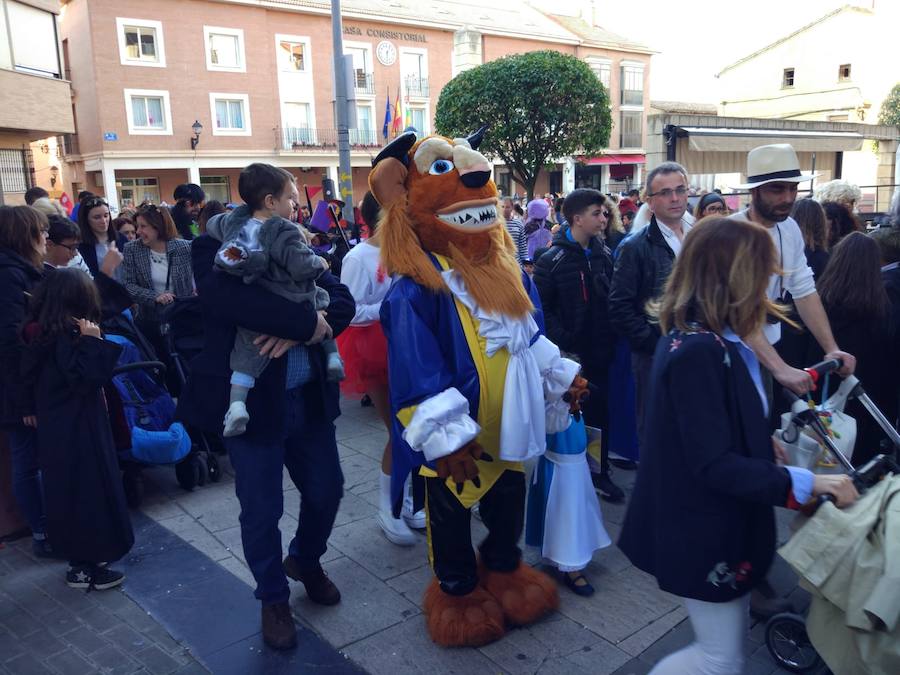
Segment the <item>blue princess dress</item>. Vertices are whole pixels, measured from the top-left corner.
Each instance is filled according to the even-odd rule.
[[[591,561],[594,551],[609,546],[612,542],[604,526],[600,506],[591,481],[586,455],[587,436],[584,421],[579,417],[573,418],[567,430],[547,436],[547,450],[539,459],[534,471],[528,497],[526,516],[526,545],[540,548],[543,558],[551,562],[564,572],[581,570]]]

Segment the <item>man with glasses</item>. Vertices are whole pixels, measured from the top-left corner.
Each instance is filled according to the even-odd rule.
[[[632,351],[632,368],[635,379],[638,436],[642,447],[644,442],[645,416],[645,401],[654,351],[661,334],[658,325],[651,322],[646,310],[647,302],[661,294],[692,221],[686,214],[689,190],[686,171],[679,163],[665,161],[649,172],[646,181],[646,199],[652,216],[648,225],[628,238],[618,247],[616,264],[609,295],[609,314],[613,328],[628,340]]]

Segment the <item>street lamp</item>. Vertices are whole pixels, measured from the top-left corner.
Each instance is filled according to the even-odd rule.
[[[198,120],[196,120],[191,127],[194,135],[191,139],[191,149],[195,150],[199,142],[199,138],[203,128],[201,124]]]

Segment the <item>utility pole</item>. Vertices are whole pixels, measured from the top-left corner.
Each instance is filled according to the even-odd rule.
[[[350,150],[348,115],[348,86],[343,49],[341,7],[340,0],[331,0],[333,48],[333,64],[335,88],[335,114],[337,129],[337,138],[339,158],[339,179],[337,189],[340,197],[344,202],[343,217],[351,227],[351,231],[355,231],[355,227]]]

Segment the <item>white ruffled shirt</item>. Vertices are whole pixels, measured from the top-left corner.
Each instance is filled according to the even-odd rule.
[[[531,345],[532,338],[538,333],[538,326],[530,314],[518,320],[483,310],[469,294],[460,275],[448,269],[441,274],[450,291],[472,314],[479,322],[479,334],[486,340],[488,357],[506,347],[510,356],[506,374],[500,432],[500,459],[510,461],[523,461],[545,453],[547,434],[565,430],[571,422],[568,403],[562,400],[580,369],[578,363],[560,356],[559,348],[542,335]],[[423,452],[429,461],[448,455],[476,438],[481,428],[470,416],[468,402],[456,388],[450,388],[420,403],[403,435],[413,449]]]

